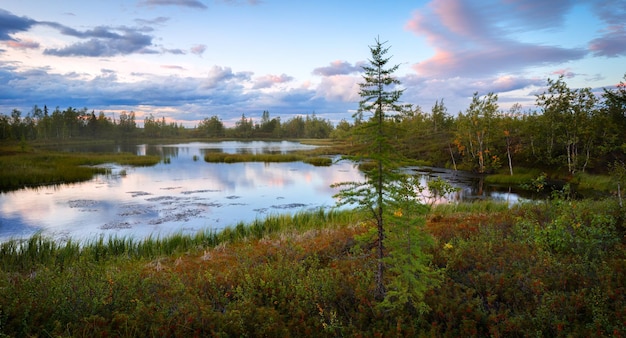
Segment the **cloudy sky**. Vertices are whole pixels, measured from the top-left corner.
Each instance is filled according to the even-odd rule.
[[[306,1],[284,0],[24,0],[0,0],[0,113],[9,114],[14,107],[27,114],[34,106],[86,108],[111,115],[122,110],[135,111],[141,123],[145,114],[164,116],[191,126],[206,117],[217,115],[228,125],[243,115],[259,119],[263,110],[286,119],[297,114],[315,114],[334,121],[350,117],[358,105],[358,84],[361,80],[361,67],[370,56],[369,48],[379,36],[390,48],[391,63],[400,65],[396,75],[406,89],[401,101],[421,106],[428,113],[436,100],[443,98],[450,114],[465,110],[473,93],[485,94],[495,92],[503,109],[516,102],[531,110],[536,94],[542,91],[547,79],[563,75],[571,88],[588,87],[596,89],[617,85],[626,73],[626,0],[392,0],[326,0]]]

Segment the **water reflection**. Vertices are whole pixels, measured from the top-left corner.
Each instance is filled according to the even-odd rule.
[[[206,228],[219,229],[242,221],[247,222],[273,214],[332,207],[336,204],[332,196],[338,191],[329,187],[334,183],[363,180],[363,176],[350,162],[340,161],[328,167],[316,167],[301,162],[283,163],[207,163],[202,160],[204,153],[215,151],[230,153],[284,153],[313,147],[292,142],[230,142],[213,143],[189,143],[169,145],[135,145],[131,148],[140,155],[157,155],[171,160],[152,167],[124,167],[110,164],[111,174],[98,176],[89,182],[21,190],[0,194],[0,242],[13,238],[27,238],[40,231],[45,235],[60,239],[88,240],[103,236],[128,236],[139,239],[151,236],[167,235],[176,232],[193,233]],[[445,197],[444,202],[481,198],[492,198],[516,203],[519,198],[516,193],[482,185],[476,177],[462,172],[417,167],[406,169],[420,177],[422,184],[436,177],[442,177],[461,189]],[[103,145],[99,151],[129,151],[128,145]],[[91,145],[89,149],[65,149],[71,151],[95,151]]]
[[[197,143],[178,145],[142,145],[137,147],[138,154],[154,154],[172,159],[169,164],[135,168],[110,165],[111,173],[83,183],[10,192],[0,195],[0,240],[28,237],[39,231],[56,238],[92,239],[102,235],[131,236],[137,238],[170,234],[174,232],[193,233],[206,228],[220,229],[241,221],[246,222],[272,214],[331,207],[336,203],[332,196],[336,191],[329,186],[335,182],[359,180],[362,175],[348,162],[342,161],[329,167],[316,167],[301,162],[283,163],[207,163],[194,157],[202,156],[203,151],[216,150],[238,152],[235,142],[225,142],[222,149],[213,144]],[[243,148],[252,153],[270,152],[285,152],[310,147],[288,142],[243,143]]]
[[[442,168],[422,167],[408,167],[408,172],[417,175],[421,175],[420,184],[425,187],[428,181],[441,178],[452,184],[458,190],[443,196],[440,202],[454,202],[478,200],[483,200],[487,199],[492,200],[506,202],[510,204],[515,204],[530,199],[531,196],[523,196],[520,191],[512,190],[514,188],[495,185],[487,185],[484,181],[484,176],[462,171],[456,171]]]

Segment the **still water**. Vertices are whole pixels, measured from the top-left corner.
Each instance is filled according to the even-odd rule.
[[[206,228],[219,229],[242,221],[246,222],[274,214],[333,207],[335,203],[333,196],[336,191],[329,186],[335,182],[359,180],[362,175],[348,161],[341,161],[329,167],[316,167],[301,162],[281,163],[242,163],[228,164],[203,162],[203,154],[208,151],[220,151],[230,153],[283,153],[312,147],[291,142],[223,142],[219,143],[193,143],[173,145],[135,145],[137,154],[160,154],[171,161],[151,167],[126,167],[110,164],[111,174],[98,176],[89,181],[75,184],[27,189],[0,194],[0,241],[29,237],[38,232],[57,239],[89,240],[104,236],[129,236],[135,238],[157,237],[177,232],[193,233]]]
[[[337,191],[329,186],[338,182],[363,180],[363,175],[349,161],[339,161],[328,167],[317,167],[300,162],[282,163],[241,163],[229,164],[204,162],[203,157],[205,152],[248,153],[284,153],[314,147],[292,142],[233,142],[191,143],[168,145],[134,145],[129,147],[139,155],[156,154],[169,159],[169,163],[160,163],[152,167],[130,167],[110,164],[111,174],[97,176],[90,181],[74,184],[26,189],[0,194],[0,242],[15,238],[27,238],[38,232],[46,236],[61,240],[70,238],[81,241],[97,239],[101,236],[120,236],[141,239],[151,236],[157,237],[179,232],[191,234],[208,228],[217,230],[241,222],[248,222],[270,215],[334,207],[336,200],[332,197]],[[414,173],[422,175],[422,182],[438,175],[448,179],[462,190],[447,198],[453,200],[484,196],[516,202],[518,198],[517,194],[489,189],[478,191],[472,185],[473,179],[449,172],[424,172],[414,167]],[[128,147],[114,150],[129,151]],[[80,149],[65,149],[73,152]],[[99,149],[106,152],[112,149]]]

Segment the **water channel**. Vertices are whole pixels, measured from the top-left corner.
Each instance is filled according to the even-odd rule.
[[[230,141],[211,143],[190,143],[166,145],[141,145],[106,147],[99,149],[81,149],[84,151],[133,151],[140,155],[157,154],[168,160],[151,167],[131,167],[109,164],[110,174],[97,176],[91,180],[81,183],[25,189],[0,194],[0,242],[30,237],[39,231],[45,236],[61,240],[68,239],[82,241],[111,236],[130,237],[137,239],[164,236],[179,232],[191,234],[208,228],[217,230],[242,222],[248,222],[274,214],[289,213],[335,207],[333,196],[337,191],[329,186],[338,182],[363,180],[363,176],[350,161],[339,160],[329,167],[317,167],[301,162],[279,163],[206,163],[203,159],[205,152],[248,153],[284,153],[314,147],[293,142],[246,142]],[[450,200],[490,198],[516,203],[520,197],[515,193],[495,187],[476,187],[476,177],[458,172],[417,168],[407,168],[421,176],[423,182],[434,177],[442,177],[458,187],[459,191],[446,197]]]

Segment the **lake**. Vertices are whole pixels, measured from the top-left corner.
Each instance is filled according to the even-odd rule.
[[[336,200],[332,197],[337,191],[329,186],[338,182],[363,180],[363,176],[351,162],[339,159],[330,167],[317,167],[300,162],[280,163],[206,163],[203,159],[205,152],[248,153],[286,153],[315,147],[293,142],[251,142],[229,141],[210,143],[189,143],[166,145],[103,146],[98,149],[64,149],[70,151],[133,151],[140,155],[157,154],[170,160],[151,167],[129,167],[110,164],[111,174],[97,176],[89,181],[73,184],[25,189],[0,194],[0,243],[13,238],[27,238],[38,232],[59,240],[69,239],[82,241],[111,236],[131,237],[137,239],[164,236],[174,233],[194,234],[207,228],[219,230],[239,222],[249,222],[273,214],[288,213],[334,207]],[[475,178],[459,172],[418,168],[408,168],[426,180],[438,176],[444,177],[460,188],[459,192],[447,197],[451,200],[475,198],[496,198],[515,203],[520,198],[517,194],[493,188],[475,189]]]

